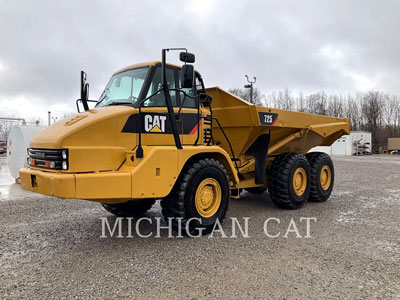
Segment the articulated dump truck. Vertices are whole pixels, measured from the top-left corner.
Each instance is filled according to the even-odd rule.
[[[80,103],[85,110],[72,117],[59,121],[40,132],[32,138],[28,152],[28,168],[20,169],[20,179],[23,188],[35,192],[62,198],[74,198],[100,202],[106,210],[118,216],[140,216],[150,209],[157,199],[161,199],[162,212],[167,221],[172,221],[174,227],[190,224],[189,231],[200,229],[205,232],[212,230],[216,222],[224,219],[231,198],[238,198],[243,190],[255,194],[262,194],[268,190],[269,196],[278,207],[289,209],[298,209],[307,201],[324,202],[330,197],[334,183],[334,168],[329,155],[317,152],[307,153],[312,147],[330,145],[341,136],[349,133],[349,121],[345,119],[276,109],[258,106],[245,101],[217,87],[207,89],[200,74],[194,70],[194,55],[184,49],[180,54],[183,67],[165,63],[167,52],[175,49],[162,49],[162,62],[140,63],[115,72],[93,109],[89,109],[88,86],[85,72],[81,73],[81,99],[77,100],[78,112]]]

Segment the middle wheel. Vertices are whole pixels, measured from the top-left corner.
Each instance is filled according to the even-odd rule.
[[[181,221],[181,228],[184,233],[187,227],[189,234],[197,234],[202,231],[207,232],[212,230],[217,220],[221,222],[224,218],[228,207],[230,196],[229,180],[225,169],[219,161],[211,158],[204,158],[190,163],[183,169],[173,189],[169,195],[161,201],[162,212],[167,223],[171,217],[173,228],[179,229],[178,222]]]
[[[302,207],[307,200],[310,192],[310,167],[307,159],[304,155],[297,153],[283,153],[275,158],[272,164],[268,185],[268,189],[272,200],[277,206],[288,209],[296,209]]]

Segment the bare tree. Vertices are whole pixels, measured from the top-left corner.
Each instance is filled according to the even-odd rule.
[[[332,95],[328,97],[327,113],[328,115],[336,117],[343,117],[344,115],[343,100],[341,96],[337,95]]]
[[[353,97],[349,95],[347,98],[347,103],[345,107],[344,117],[348,119],[350,122],[350,129],[353,130],[359,130],[360,126],[360,114],[359,103],[356,98]]]
[[[235,88],[227,90],[231,93],[242,99],[248,101],[249,103],[251,98],[250,95],[250,89]],[[253,87],[253,104],[258,105],[263,105],[264,100],[264,96],[263,95],[257,87]]]
[[[9,134],[12,126],[14,125],[13,122],[5,121],[1,121],[0,124],[0,140],[5,141],[9,140],[8,139]]]
[[[296,107],[297,107],[297,111],[301,112],[305,112],[306,110],[305,104],[305,100],[302,92],[300,92],[298,98],[295,100],[297,104]]]
[[[364,95],[362,99],[361,105],[361,109],[363,118],[363,129],[368,131],[372,133],[372,138],[373,148],[376,148],[378,144],[383,143],[382,138],[380,138],[379,132],[381,128],[382,122],[382,93],[376,91],[372,91]]]
[[[287,89],[289,88],[285,88],[284,92],[281,94],[282,104],[282,109],[289,110],[293,110],[295,102],[293,96],[292,98],[291,92]]]

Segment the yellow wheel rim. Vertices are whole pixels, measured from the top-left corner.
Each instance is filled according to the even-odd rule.
[[[196,192],[195,197],[195,203],[196,209],[200,216],[205,218],[209,218],[213,216],[218,210],[220,206],[222,197],[222,193],[220,185],[215,179],[211,178],[207,178],[202,181],[199,185]]]
[[[320,184],[323,190],[328,190],[331,184],[332,176],[330,167],[326,165],[325,165],[321,168],[320,177]]]
[[[300,196],[305,192],[307,185],[307,176],[306,171],[302,168],[300,167],[296,169],[293,176],[293,189],[296,194]]]

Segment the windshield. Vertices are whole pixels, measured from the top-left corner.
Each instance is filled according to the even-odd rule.
[[[96,106],[98,107],[110,105],[127,104],[133,104],[137,101],[141,91],[147,75],[148,71],[148,66],[143,68],[134,69],[126,71],[113,75],[100,97],[98,102]]]

